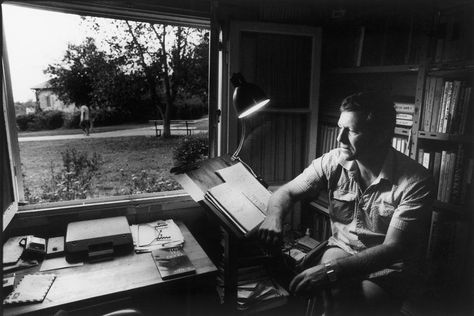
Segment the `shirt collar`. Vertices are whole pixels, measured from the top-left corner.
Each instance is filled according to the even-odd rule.
[[[385,159],[378,177],[374,182],[374,184],[380,182],[381,178],[387,180],[393,183],[393,175],[395,148],[390,147],[386,155]],[[354,161],[349,161],[344,159],[342,154],[339,157],[339,163],[343,168],[347,170],[350,175],[353,175],[358,172],[358,164]]]

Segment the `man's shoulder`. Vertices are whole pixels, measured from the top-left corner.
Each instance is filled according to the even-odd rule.
[[[344,159],[340,148],[336,148],[322,155],[319,159],[321,159],[321,166],[327,175],[333,173],[337,169],[343,166],[340,165],[343,164],[345,160]],[[315,159],[313,163],[317,161]]]
[[[424,167],[416,161],[412,159],[404,154],[396,150],[393,150],[394,160],[394,174],[399,180],[411,182],[430,181],[432,177],[430,172]]]

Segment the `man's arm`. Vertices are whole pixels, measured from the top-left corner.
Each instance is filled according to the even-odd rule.
[[[338,280],[349,279],[364,276],[368,274],[382,269],[408,256],[411,252],[411,248],[405,237],[403,232],[395,228],[389,228],[389,232],[383,244],[369,248],[354,255],[336,259],[329,263],[334,270]],[[322,288],[330,284],[327,274],[327,269],[324,263],[305,270],[296,276],[292,281],[289,289],[297,295],[309,295]]]
[[[419,248],[419,244],[428,232],[424,230],[425,221],[429,216],[434,196],[433,184],[430,178],[413,186],[406,194],[404,199],[393,216],[384,241],[382,244],[364,250],[354,255],[336,259],[329,263],[334,270],[337,279],[340,280],[355,278],[361,278],[370,273],[375,272],[388,267],[394,263],[412,257]],[[330,282],[327,275],[328,270],[323,262],[322,264],[308,269],[297,275],[292,281],[290,285],[290,290],[299,295],[310,294],[328,285]]]
[[[303,198],[316,197],[317,192],[311,190],[303,191],[297,189],[293,182],[289,182],[281,187],[273,193],[269,200],[267,208],[267,213],[266,217],[259,228],[259,237],[264,243],[275,246],[281,242],[282,232],[282,222],[284,218],[289,212],[294,203]]]

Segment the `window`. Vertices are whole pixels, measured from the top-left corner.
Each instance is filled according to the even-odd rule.
[[[181,194],[180,187],[170,176],[169,171],[174,164],[173,154],[179,146],[189,139],[199,145],[204,155],[208,140],[208,78],[209,22],[203,11],[173,10],[169,7],[159,12],[149,8],[129,8],[109,7],[48,2],[47,7],[19,6],[6,2],[1,5],[8,58],[10,73],[4,70],[4,74],[11,83],[13,102],[4,102],[11,111],[34,104],[35,113],[17,115],[15,119],[8,117],[7,129],[12,130],[9,149],[16,158],[18,199],[35,208],[62,206],[87,202],[159,197]],[[170,137],[155,137],[158,130],[165,136],[170,132]],[[194,12],[188,16],[178,12]],[[24,77],[21,65],[27,68]]]

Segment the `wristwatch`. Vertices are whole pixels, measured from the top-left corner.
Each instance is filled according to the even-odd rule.
[[[326,274],[331,284],[337,282],[337,275],[335,270],[333,266],[329,263],[325,263],[324,265],[326,269]]]

